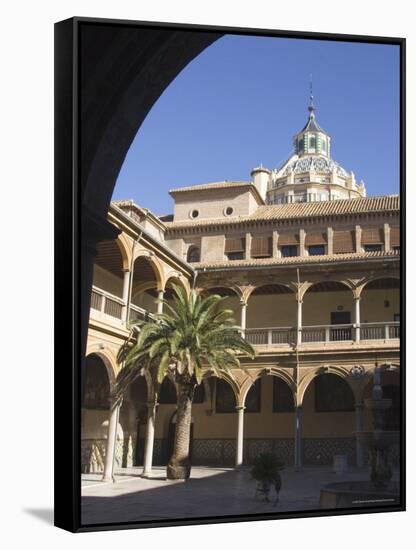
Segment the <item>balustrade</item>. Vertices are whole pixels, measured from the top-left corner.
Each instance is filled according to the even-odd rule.
[[[94,286],[92,290],[91,301],[91,308],[104,314],[115,318],[121,320],[122,318],[122,311],[124,303],[122,299],[104,291]]]
[[[352,341],[357,327],[352,324],[347,324],[343,325],[323,325],[303,326],[300,331],[301,335],[301,339],[300,343],[304,344],[342,342]],[[255,346],[270,346],[295,344],[297,331],[295,327],[272,327],[268,328],[250,328],[245,330],[245,336],[249,343]],[[365,323],[360,325],[361,331],[361,340],[387,340],[400,338],[400,324],[397,322],[381,322],[379,323]]]

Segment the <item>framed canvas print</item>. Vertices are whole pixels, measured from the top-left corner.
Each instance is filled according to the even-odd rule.
[[[405,177],[405,39],[327,34],[77,18],[55,24],[56,218],[55,524],[71,532],[405,510],[404,373],[404,260],[403,205]]]

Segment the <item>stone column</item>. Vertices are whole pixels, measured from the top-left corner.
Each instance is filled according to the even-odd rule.
[[[157,313],[159,314],[163,313],[163,303],[159,301],[158,301],[157,306]],[[164,290],[159,290],[158,293],[158,300],[159,300],[163,300],[164,296]]]
[[[143,476],[149,476],[152,472],[152,464],[153,456],[154,440],[156,409],[157,404],[155,400],[147,403],[147,419],[146,434],[144,455],[144,459]]]
[[[387,223],[385,223],[384,226],[384,249],[386,252],[391,251],[390,231],[390,225]]]
[[[126,323],[128,322],[128,301],[129,297],[130,275],[130,270],[128,269],[124,269],[123,272],[124,273],[123,278],[123,283],[122,298],[123,302],[122,313],[122,321]]]
[[[113,402],[111,406],[111,411],[109,420],[107,441],[105,458],[104,471],[102,479],[104,481],[115,481],[114,474],[114,465],[115,455],[117,440],[117,432],[119,413],[121,402]]]
[[[240,467],[243,463],[243,452],[244,430],[244,412],[245,406],[237,406],[236,408],[238,416],[237,434],[236,457],[235,466]]]
[[[251,244],[252,238],[251,233],[247,232],[245,238],[245,259],[250,259],[251,257]]]
[[[278,244],[279,234],[277,231],[273,231],[272,240],[272,257],[275,258],[279,257],[279,253]]]
[[[299,232],[299,255],[301,256],[305,256],[305,238],[306,234],[304,229],[300,229]]]
[[[362,230],[360,225],[356,225],[355,228],[355,251],[358,253],[362,252],[361,251],[361,244]]]
[[[295,465],[295,470],[302,470],[302,405],[297,405],[295,412],[295,462],[294,467]]]
[[[364,465],[364,449],[362,437],[361,435],[363,431],[363,402],[361,401],[355,403],[355,408],[356,430],[356,466],[361,469]]]
[[[297,343],[298,345],[302,343],[302,306],[303,302],[301,299],[297,298]]]
[[[246,323],[247,303],[243,300],[240,301],[241,312],[240,319],[241,319],[240,323],[242,331],[242,336],[245,337]]]
[[[328,255],[332,255],[333,253],[333,229],[332,227],[328,227],[327,230],[327,246],[328,252],[327,250]]]
[[[355,303],[355,320],[354,318],[355,324],[355,341],[358,342],[360,341],[360,301],[361,297],[357,295],[354,299]]]

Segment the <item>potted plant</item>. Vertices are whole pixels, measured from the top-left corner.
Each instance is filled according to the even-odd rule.
[[[252,478],[257,482],[256,491],[256,497],[261,493],[264,497],[265,502],[269,502],[269,495],[272,485],[274,486],[276,494],[276,502],[279,502],[279,494],[281,487],[281,480],[280,471],[284,469],[284,462],[279,457],[272,453],[262,453],[254,460],[251,472]]]

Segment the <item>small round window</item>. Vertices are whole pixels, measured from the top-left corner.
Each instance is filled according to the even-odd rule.
[[[231,206],[229,206],[224,209],[224,215],[229,216],[231,216],[233,214],[234,210]]]
[[[190,211],[190,217],[193,219],[197,218],[199,215],[199,211],[196,209],[194,209]]]

